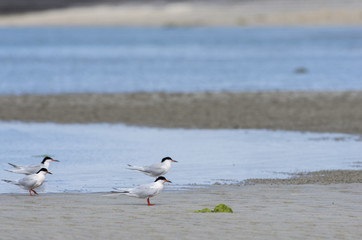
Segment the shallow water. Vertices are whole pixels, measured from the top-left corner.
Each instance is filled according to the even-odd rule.
[[[119,28],[113,27],[95,28],[74,27],[52,28],[31,27],[29,28],[0,28],[0,94],[22,94],[83,93],[96,92],[107,93],[149,91],[185,92],[212,91],[317,90],[362,90],[362,83],[360,77],[362,73],[362,28],[277,28]]]
[[[47,181],[40,191],[49,192],[91,192],[110,191],[114,187],[129,187],[155,180],[138,172],[125,169],[128,163],[135,165],[146,165],[160,161],[164,156],[170,156],[180,162],[174,164],[166,177],[174,182],[166,188],[178,190],[194,184],[207,185],[218,182],[225,183],[234,183],[249,178],[276,177],[287,177],[284,172],[309,171],[327,169],[354,169],[362,154],[361,142],[359,136],[340,134],[303,133],[295,132],[259,130],[200,130],[168,129],[125,126],[121,124],[87,124],[83,125],[75,124],[63,125],[48,123],[10,123],[0,122],[0,149],[1,169],[9,169],[7,162],[24,165],[40,162],[43,158],[37,155],[48,154],[62,162],[52,163],[49,170],[54,174],[47,176]],[[17,193],[25,191],[18,187],[0,181],[0,193],[12,192]],[[1,171],[1,179],[19,179],[22,175]]]

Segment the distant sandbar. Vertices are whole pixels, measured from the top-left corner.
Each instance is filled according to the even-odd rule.
[[[362,134],[362,91],[351,91],[347,92],[253,92],[235,93],[229,92],[207,93],[140,93],[118,94],[79,94],[0,96],[0,120],[8,121],[72,123],[124,123],[130,125],[175,128],[232,129],[263,129],[282,130]]]

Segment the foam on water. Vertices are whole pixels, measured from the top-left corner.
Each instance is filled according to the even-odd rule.
[[[62,162],[52,163],[50,169],[54,175],[47,175],[47,181],[42,189],[46,192],[90,192],[109,191],[114,187],[128,187],[153,181],[154,179],[135,171],[126,170],[127,163],[135,165],[146,165],[160,161],[164,156],[170,156],[180,162],[174,164],[166,177],[173,181],[172,186],[180,189],[186,185],[195,184],[206,185],[218,182],[234,183],[248,178],[281,177],[288,177],[281,172],[309,171],[327,169],[353,169],[356,162],[359,162],[362,154],[362,143],[357,135],[305,133],[282,131],[254,130],[201,130],[167,129],[125,126],[121,124],[88,124],[84,125],[76,124],[63,125],[50,123],[10,123],[0,122],[0,141],[1,149],[0,156],[2,169],[10,168],[8,162],[24,165],[40,162],[42,157],[35,155],[48,154]],[[25,192],[16,186],[0,182],[0,193],[15,192]],[[19,179],[22,175],[1,171],[1,179]]]

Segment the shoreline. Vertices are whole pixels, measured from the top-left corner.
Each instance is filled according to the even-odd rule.
[[[284,173],[286,177],[284,178],[251,178],[243,180],[239,182],[225,183],[216,182],[212,184],[192,184],[180,185],[166,186],[163,192],[168,194],[187,193],[201,190],[204,191],[211,191],[214,189],[222,189],[223,187],[230,188],[256,187],[261,186],[269,186],[273,185],[282,187],[283,186],[299,186],[301,185],[318,186],[339,185],[362,184],[362,161],[354,163],[356,164],[355,169],[341,170],[342,169],[299,172],[288,172]],[[58,194],[72,195],[73,194],[108,194],[111,192],[98,191],[100,192],[84,191],[86,192],[78,191],[52,192],[43,192],[38,189],[39,195]],[[19,196],[30,196],[26,190],[19,190],[15,192],[2,192],[0,195]]]
[[[112,94],[71,94],[49,95],[0,95],[0,121],[40,122],[69,123],[123,123],[127,125],[168,128],[203,129],[259,129],[340,133],[362,135],[362,91],[346,91],[344,92],[238,92],[170,93],[159,92],[153,93],[140,92],[136,93]]]
[[[43,1],[38,4],[27,5],[23,2],[9,1],[6,11],[6,3],[2,6],[4,11],[0,16],[0,26],[110,26],[194,26],[362,26],[362,3],[357,0],[348,1],[348,5],[342,0],[329,1],[325,0],[289,1],[285,0],[225,1],[221,2],[215,1],[193,1],[189,0],[171,1],[108,1],[104,2],[93,0],[74,2],[64,0],[51,4]]]

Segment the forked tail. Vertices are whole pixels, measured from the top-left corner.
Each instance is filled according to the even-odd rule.
[[[8,163],[9,165],[15,168],[20,169],[21,167],[17,165],[10,163]]]
[[[133,170],[144,171],[144,168],[143,167],[135,166],[128,164],[127,170],[128,169]]]
[[[23,174],[24,174],[28,175],[29,173],[25,171],[24,170],[19,168],[20,169],[15,169],[11,170],[5,169],[4,170],[12,173]]]
[[[114,190],[110,192],[113,193],[120,193],[125,194],[126,193],[130,193],[129,190],[120,188],[113,188]]]
[[[2,179],[2,181],[13,184],[18,185],[18,182],[16,181],[10,180]]]
[[[105,197],[110,196],[115,196],[123,194],[125,194],[129,193],[129,191],[120,189],[114,188],[115,190],[110,192],[110,194],[106,194],[101,196],[107,196]]]

